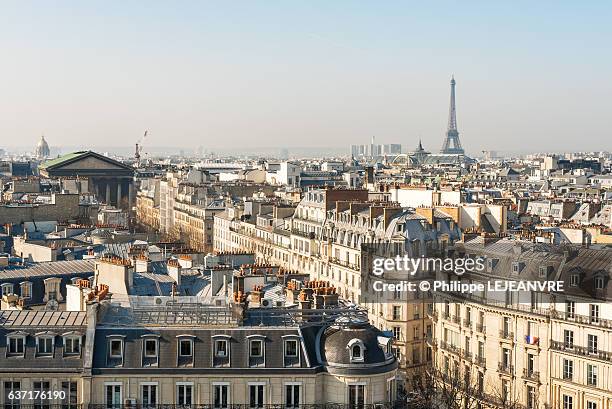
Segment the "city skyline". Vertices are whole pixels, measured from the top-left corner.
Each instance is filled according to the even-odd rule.
[[[173,9],[154,2],[144,12],[134,5],[61,2],[58,7],[21,3],[6,6],[0,21],[0,40],[8,63],[0,67],[0,75],[8,79],[0,99],[2,148],[34,146],[42,133],[52,146],[133,146],[146,128],[151,132],[145,144],[150,148],[170,146],[187,149],[203,146],[210,150],[257,147],[345,147],[353,143],[365,143],[372,137],[409,148],[422,139],[425,149],[438,152],[446,131],[448,111],[448,80],[456,75],[458,128],[465,151],[472,155],[483,150],[510,151],[576,151],[611,150],[608,124],[611,60],[601,52],[609,42],[612,32],[607,24],[611,9],[608,4],[593,2],[586,5],[567,3],[529,5],[529,14],[522,14],[520,5],[496,5],[495,9],[483,3],[472,3],[457,9],[449,5],[434,11],[418,4],[350,5],[340,2],[312,7],[304,4],[238,3],[223,5],[188,3]],[[27,14],[29,25],[21,24]]]

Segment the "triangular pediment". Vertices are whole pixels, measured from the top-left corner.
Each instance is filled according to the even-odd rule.
[[[59,176],[62,175],[79,175],[83,176],[90,175],[103,175],[107,173],[114,175],[128,176],[133,174],[133,168],[127,165],[115,160],[91,151],[81,151],[72,153],[53,159],[47,161],[40,165],[41,171],[46,174]]]
[[[86,156],[72,162],[58,165],[55,169],[75,170],[82,169],[111,169],[115,170],[122,169],[126,168],[122,165],[117,163],[113,163],[116,161],[104,160],[100,158],[92,156]]]

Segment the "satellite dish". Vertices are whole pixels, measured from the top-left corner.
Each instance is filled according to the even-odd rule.
[[[58,311],[59,307],[59,304],[57,300],[53,299],[51,299],[46,303],[45,308],[46,311]]]

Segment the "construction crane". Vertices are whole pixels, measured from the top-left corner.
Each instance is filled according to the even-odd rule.
[[[138,141],[135,145],[135,157],[137,167],[140,167],[140,163],[142,148],[144,142],[148,134],[148,130],[145,130],[144,134],[143,135]]]

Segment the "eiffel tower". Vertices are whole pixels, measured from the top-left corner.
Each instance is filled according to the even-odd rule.
[[[464,150],[461,145],[459,138],[459,133],[457,127],[455,97],[455,85],[456,83],[453,76],[450,83],[451,85],[451,91],[449,115],[448,128],[444,142],[441,151],[444,154],[464,154]]]

